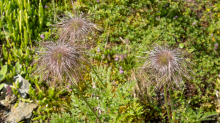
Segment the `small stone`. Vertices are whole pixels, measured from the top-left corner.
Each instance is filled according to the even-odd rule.
[[[11,113],[9,115],[6,120],[6,122],[15,123],[19,122],[23,120],[30,119],[32,115],[33,110],[35,110],[38,106],[37,104],[33,103],[20,102],[17,107],[13,106],[11,109]]]
[[[17,95],[16,97],[13,93],[10,97],[6,96],[4,100],[0,100],[0,105],[3,106],[7,107],[7,109],[10,109],[12,104],[16,102],[17,100]]]
[[[26,99],[27,97],[28,91],[29,93],[29,85],[31,84],[20,75],[18,75],[14,77],[15,81],[15,83],[16,85],[18,81],[19,83],[19,87],[20,85],[19,89],[19,93],[22,97]]]
[[[5,116],[9,115],[10,112],[7,110],[5,110],[3,114]]]
[[[0,105],[5,107],[10,108],[11,106],[11,104],[15,103],[17,100],[17,96],[14,95],[14,93],[9,93],[11,94],[7,93],[8,89],[6,88],[11,87],[13,86],[8,83],[5,83],[5,85],[1,91],[0,100]]]

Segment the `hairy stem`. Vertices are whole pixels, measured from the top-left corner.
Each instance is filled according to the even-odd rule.
[[[175,122],[175,114],[176,112],[174,110],[173,103],[172,92],[169,88],[169,92],[171,101],[171,106],[172,118],[172,122]]]
[[[172,99],[172,93],[170,89],[168,89],[169,91],[169,93],[171,101],[171,112],[173,112],[174,111]]]
[[[165,104],[167,112],[167,114],[169,122],[170,123],[172,122],[170,116],[170,112],[167,99],[167,93],[166,82],[164,85],[164,90]]]

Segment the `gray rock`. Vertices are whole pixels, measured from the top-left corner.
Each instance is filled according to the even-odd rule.
[[[8,122],[12,123],[16,123],[21,121],[23,120],[30,119],[32,115],[33,110],[35,110],[38,106],[38,105],[34,103],[30,103],[20,102],[17,107],[13,106],[11,109],[11,112],[7,118],[5,122],[8,123]]]
[[[4,100],[7,95],[6,92],[7,94],[7,86],[9,85],[11,87],[13,86],[8,84],[5,83],[5,84],[1,91],[0,92],[0,100]]]
[[[6,94],[7,90],[6,87],[2,87],[4,88],[0,91],[0,100],[4,100],[7,95]]]
[[[17,100],[17,96],[16,96],[12,93],[13,94],[9,97],[6,97],[5,100],[1,100],[0,103],[0,105],[8,107],[12,107],[10,105],[16,102]]]
[[[29,89],[29,85],[31,84],[20,75],[18,75],[14,77],[16,85],[18,81],[19,83],[19,93],[22,97],[26,99],[27,97],[27,96]]]
[[[4,116],[8,116],[10,112],[7,110],[6,109],[3,113]]]

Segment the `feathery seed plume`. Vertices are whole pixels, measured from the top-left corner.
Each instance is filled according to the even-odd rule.
[[[75,80],[79,80],[82,78],[82,74],[84,70],[85,66],[86,60],[82,57],[81,52],[78,47],[76,47],[69,43],[70,42],[59,41],[56,43],[51,41],[47,41],[42,43],[43,51],[39,51],[38,53],[40,53],[39,58],[33,63],[37,63],[37,70],[33,73],[42,74],[43,76],[43,80],[49,80],[47,79],[51,78],[53,83],[54,82],[57,80],[61,83],[66,75],[67,77],[67,73],[72,76]]]
[[[153,82],[155,82],[156,86],[156,88],[160,89],[164,84],[167,84],[169,86],[175,85],[180,88],[181,88],[180,84],[184,85],[184,84],[182,80],[183,76],[187,78],[191,78],[190,77],[188,73],[187,67],[189,63],[189,62],[186,61],[186,58],[184,58],[183,53],[181,53],[179,49],[171,49],[166,45],[162,47],[158,45],[156,45],[153,50],[151,50],[145,63],[143,67],[144,71],[147,73],[149,73],[149,77],[152,78]]]
[[[80,15],[74,15],[74,16],[69,13],[68,12],[67,18],[64,18],[58,25],[60,35],[59,39],[62,40],[76,40],[85,39],[85,38],[89,33],[93,33],[95,29],[98,29],[96,25],[88,21],[87,20],[82,14]]]

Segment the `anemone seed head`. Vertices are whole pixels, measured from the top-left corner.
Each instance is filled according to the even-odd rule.
[[[184,85],[182,78],[185,77],[190,79],[187,68],[189,62],[186,61],[186,58],[184,58],[183,53],[181,53],[179,49],[170,50],[168,46],[166,46],[166,45],[162,47],[158,45],[156,45],[153,50],[150,51],[146,61],[143,67],[146,72],[149,73],[149,77],[151,78],[154,83],[156,83],[156,88],[160,89],[164,84],[167,84],[168,86],[175,85],[179,88],[181,88],[180,84]]]
[[[63,78],[68,74],[70,75],[77,80],[81,79],[83,70],[85,63],[86,63],[84,58],[81,56],[81,52],[75,47],[69,43],[67,42],[61,41],[56,43],[51,41],[47,41],[42,43],[43,51],[39,51],[38,53],[40,53],[39,58],[33,63],[37,63],[37,70],[33,73],[42,74],[43,76],[43,80],[46,80],[50,78],[53,78],[54,81],[53,82],[57,80],[61,82],[62,82]]]
[[[80,15],[75,15],[73,16],[69,13],[67,18],[63,19],[63,20],[59,25],[58,27],[60,28],[60,40],[70,40],[81,39],[85,38],[88,34],[94,32],[95,29],[98,29],[96,25],[88,21],[87,20],[82,14]]]

